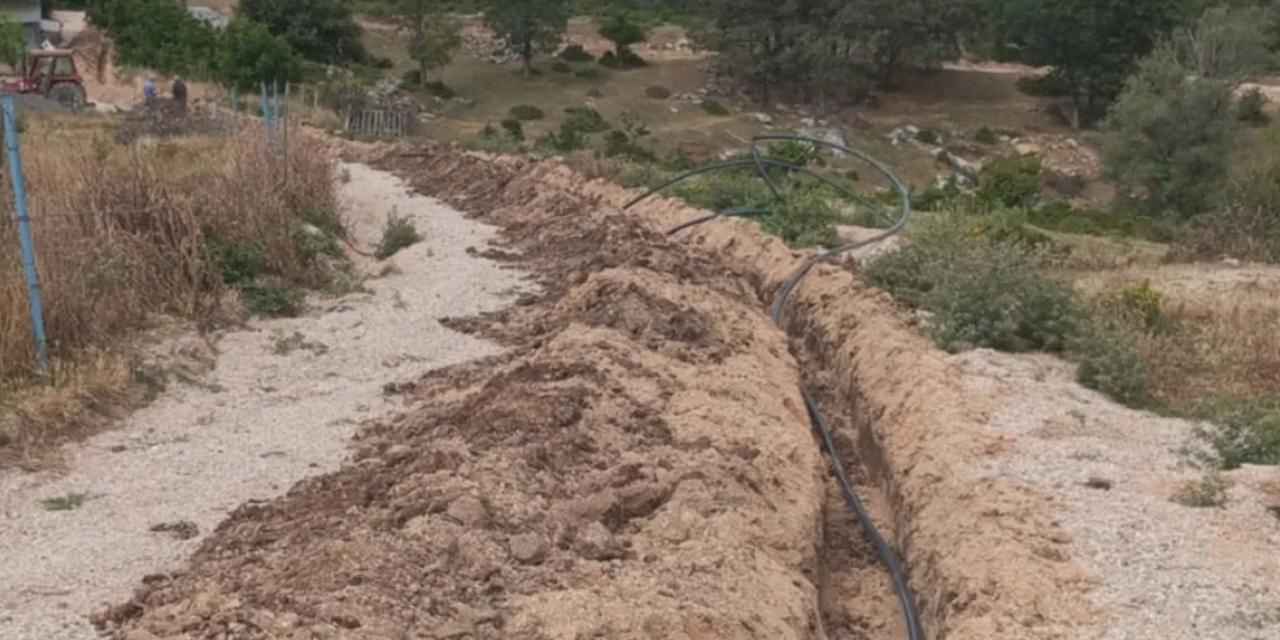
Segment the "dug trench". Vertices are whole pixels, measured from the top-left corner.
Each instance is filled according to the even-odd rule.
[[[1082,576],[1060,548],[1066,542],[1045,499],[1008,482],[980,476],[973,462],[1002,445],[983,428],[991,403],[964,396],[950,383],[951,365],[912,330],[883,294],[864,287],[845,265],[820,266],[797,291],[784,334],[765,315],[774,292],[801,256],[745,222],[717,222],[669,239],[661,231],[700,214],[673,200],[656,200],[628,213],[617,208],[630,194],[608,183],[586,181],[558,163],[474,155],[438,145],[383,153],[375,164],[399,174],[417,188],[502,229],[502,246],[477,249],[536,275],[543,289],[506,310],[481,317],[443,320],[452,328],[497,340],[509,349],[500,357],[439,370],[395,391],[406,396],[407,412],[358,435],[352,461],[338,472],[302,482],[280,499],[241,507],[209,537],[182,572],[148,577],[132,599],[100,612],[95,621],[121,639],[178,638],[903,638],[896,600],[871,548],[844,509],[808,421],[799,388],[811,388],[837,431],[837,445],[886,535],[902,553],[931,639],[1062,638],[1088,617]]]

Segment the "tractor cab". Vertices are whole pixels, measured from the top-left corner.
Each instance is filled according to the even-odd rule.
[[[57,102],[72,110],[77,110],[84,106],[86,97],[83,81],[77,70],[73,52],[65,49],[37,49],[29,52],[21,64],[19,77],[4,82],[0,87],[3,92],[30,95],[38,95]]]

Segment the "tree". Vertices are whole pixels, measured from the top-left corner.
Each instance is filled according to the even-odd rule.
[[[22,26],[6,15],[0,15],[0,63],[8,64],[16,70],[23,61],[26,50],[26,41]]]
[[[401,0],[400,8],[402,20],[412,34],[409,46],[409,55],[419,64],[418,83],[426,85],[430,71],[448,64],[452,60],[452,55],[462,44],[459,24],[441,9],[437,0]]]
[[[198,76],[205,75],[215,54],[217,35],[213,28],[193,16],[183,7],[169,0],[92,0],[86,15],[91,23],[110,34],[114,41],[117,61],[123,65],[150,68],[161,72]]]
[[[558,48],[561,38],[567,27],[571,9],[567,0],[488,0],[485,12],[485,19],[490,28],[514,47],[522,59],[526,76],[531,75],[533,58],[539,51],[550,51]]]
[[[1276,57],[1269,48],[1271,44],[1268,32],[1268,11],[1261,7],[1234,8],[1219,6],[1209,8],[1195,23],[1176,32],[1174,40],[1184,65],[1196,71],[1201,77],[1228,80],[1238,80],[1265,69],[1274,64]]]
[[[300,54],[307,59],[326,64],[363,63],[368,60],[368,53],[361,41],[361,30],[355,19],[349,2],[342,0],[241,0],[238,15],[266,25],[272,34],[283,38]]]
[[[625,12],[616,12],[599,29],[600,35],[614,43],[615,53],[618,57],[624,56],[624,51],[629,49],[632,45],[640,43],[646,40],[647,34],[643,28],[629,20]]]
[[[1108,177],[1138,193],[1153,213],[1167,213],[1185,219],[1203,212],[1218,194],[1228,174],[1234,129],[1232,85],[1217,79],[1197,77],[1181,63],[1175,47],[1166,43],[1141,62],[1135,74],[1129,79],[1105,122],[1109,135],[1104,147],[1104,165]]]
[[[1160,35],[1172,29],[1185,16],[1185,5],[1171,0],[1056,0],[1050,3],[1039,0],[993,0],[992,8],[1002,51],[1009,57],[1031,65],[1052,67],[1051,81],[1064,88],[1074,107],[1074,124],[1078,126],[1096,121],[1104,115],[1108,106],[1122,90],[1135,62],[1152,51]]]
[[[219,49],[215,67],[219,80],[225,84],[243,91],[250,91],[260,86],[263,82],[296,81],[301,78],[301,61],[286,41],[271,34],[267,27],[242,17],[238,17],[232,21],[220,37]]]

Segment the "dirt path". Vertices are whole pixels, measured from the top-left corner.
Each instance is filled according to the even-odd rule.
[[[443,316],[468,315],[496,309],[521,283],[518,274],[468,254],[468,247],[483,247],[493,232],[432,200],[409,195],[397,178],[361,165],[346,165],[350,179],[341,186],[356,243],[366,247],[375,245],[388,212],[411,218],[427,240],[393,257],[399,272],[368,281],[366,292],[316,302],[316,312],[302,318],[253,322],[249,330],[226,334],[217,343],[218,365],[202,385],[170,388],[152,406],[135,414],[125,426],[67,450],[69,472],[59,475],[0,474],[0,638],[7,640],[54,640],[98,637],[85,617],[105,602],[124,599],[144,576],[176,568],[229,512],[245,502],[275,497],[304,477],[337,469],[358,423],[396,411],[400,400],[382,393],[388,381],[414,379],[431,369],[497,353],[495,345],[446,330],[437,320]],[[175,531],[153,532],[153,526],[173,524]],[[361,267],[374,274],[382,265],[366,264]],[[45,502],[70,496],[62,505]]]

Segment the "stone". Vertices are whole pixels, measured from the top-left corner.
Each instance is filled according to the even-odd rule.
[[[473,496],[467,495],[455,499],[448,507],[446,514],[463,525],[471,527],[483,527],[488,521],[489,516],[487,510],[481,501]]]
[[[608,529],[601,523],[597,521],[590,524],[578,537],[575,547],[578,553],[588,560],[605,561],[624,557],[625,552],[622,546]]]
[[[542,536],[532,533],[514,535],[509,542],[509,549],[512,556],[515,560],[523,564],[536,565],[544,561],[547,555],[548,545]]]
[[[1017,154],[1021,156],[1029,156],[1041,154],[1043,150],[1041,146],[1037,144],[1029,142],[1019,142],[1014,144],[1014,148]]]
[[[763,124],[772,124],[774,121],[773,117],[767,114],[758,112],[752,114],[752,117],[760,123]]]

